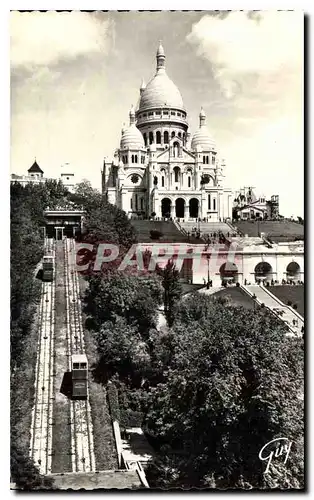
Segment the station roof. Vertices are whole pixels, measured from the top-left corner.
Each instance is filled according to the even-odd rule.
[[[72,355],[72,361],[73,363],[77,362],[78,363],[83,362],[87,362],[87,356],[84,354],[76,354]]]

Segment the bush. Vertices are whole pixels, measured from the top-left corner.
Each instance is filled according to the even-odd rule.
[[[120,413],[119,401],[118,392],[116,385],[112,382],[108,382],[107,387],[107,392],[110,409],[112,420],[116,420],[116,421],[120,422],[121,418]]]
[[[238,281],[236,284],[237,287],[240,287],[240,283]]]
[[[260,307],[262,308],[265,308],[265,304],[263,303],[262,302]]]
[[[296,310],[297,310],[297,304],[293,304],[293,309]]]
[[[157,230],[151,230],[150,233],[150,238],[154,240],[159,240],[163,235],[164,234]]]
[[[287,304],[288,306],[292,306],[292,302],[289,300],[288,299]]]

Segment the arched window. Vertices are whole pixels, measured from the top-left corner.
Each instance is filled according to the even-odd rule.
[[[215,157],[216,156],[212,155],[212,164],[215,164]]]
[[[153,144],[154,139],[153,132],[149,132],[149,144]]]
[[[166,186],[165,185],[165,178],[163,174],[162,176],[162,187]]]
[[[203,156],[203,164],[205,164],[205,156]]]
[[[191,187],[192,171],[190,168],[188,170],[187,168],[188,182],[188,187]]]
[[[156,142],[157,144],[161,144],[161,133],[162,132],[158,131],[156,133]]]
[[[138,196],[139,195],[135,194],[135,209],[137,212],[138,208]]]
[[[206,156],[206,164],[209,164],[209,158],[210,157]]]
[[[135,155],[135,163],[138,163],[138,157],[139,156]]]
[[[164,144],[168,144],[169,142],[169,135],[168,131],[165,131],[164,134]]]
[[[175,167],[174,170],[175,178],[175,182],[179,182],[180,167],[179,169],[179,167]]]
[[[181,132],[179,132],[178,135],[179,138],[181,138]]]
[[[147,146],[147,135],[145,132],[143,135],[145,146]]]
[[[171,136],[171,138],[174,138],[175,136],[175,131],[172,131]]]
[[[211,196],[212,195],[208,194],[208,210],[211,210]]]
[[[213,202],[213,209],[215,212],[216,208],[216,200],[214,197]]]
[[[178,157],[179,155],[179,143],[177,142],[176,141],[173,145],[173,153],[175,157]]]
[[[131,158],[131,162],[134,163],[134,155],[132,155]]]

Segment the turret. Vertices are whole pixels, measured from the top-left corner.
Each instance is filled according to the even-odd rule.
[[[159,46],[157,50],[156,56],[157,64],[157,71],[158,73],[164,71],[165,71],[165,54],[164,49],[160,40]]]
[[[146,88],[146,85],[144,79],[142,79],[142,81],[140,89],[140,95],[142,95],[142,94]]]

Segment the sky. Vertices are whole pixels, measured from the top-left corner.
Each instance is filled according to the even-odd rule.
[[[156,64],[155,54],[160,39],[165,49],[167,72],[182,94],[192,136],[198,126],[200,107],[206,111],[208,129],[216,140],[219,154],[226,162],[224,185],[236,190],[244,186],[253,186],[257,194],[268,196],[279,194],[281,215],[304,215],[303,66],[303,15],[301,11],[161,12],[113,12],[36,12],[26,13],[12,12],[10,16],[11,102],[11,173],[26,174],[35,157],[47,177],[59,177],[63,165],[69,163],[77,181],[87,177],[96,188],[101,188],[101,171],[104,157],[111,158],[119,145],[123,123],[128,124],[130,107],[137,104],[142,77],[147,82],[154,76]]]

